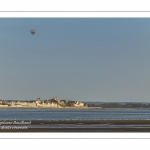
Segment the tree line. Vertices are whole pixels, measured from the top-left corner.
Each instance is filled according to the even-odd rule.
[[[100,104],[92,103],[87,105],[89,106],[87,107],[95,107],[110,108],[150,108],[150,103],[125,103],[123,104],[119,103],[104,103]]]

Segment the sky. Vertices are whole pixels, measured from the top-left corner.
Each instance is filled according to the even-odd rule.
[[[0,18],[0,98],[6,100],[33,100],[39,97],[42,99],[49,99],[56,97],[61,100],[61,99],[82,101],[101,102],[150,102],[150,48],[150,18]],[[31,29],[35,29],[36,32],[33,36],[30,32]]]

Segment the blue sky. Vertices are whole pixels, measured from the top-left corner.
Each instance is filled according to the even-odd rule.
[[[149,63],[150,59],[150,18],[0,18],[0,98],[7,100],[10,99],[26,100],[35,99],[39,97],[42,99],[49,99],[56,96],[60,99],[69,99],[83,101],[116,102],[149,102],[150,96],[150,67]],[[35,36],[30,34],[31,28],[36,30]]]

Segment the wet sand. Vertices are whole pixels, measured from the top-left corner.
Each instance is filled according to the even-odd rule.
[[[28,128],[24,129],[2,129],[2,126],[9,126],[13,125],[9,123],[14,122],[14,120],[1,120],[1,125],[0,132],[150,132],[150,120],[58,120],[60,121],[54,120],[25,120],[24,122],[28,123],[28,121],[30,125]],[[19,123],[14,125],[19,126],[25,126],[28,124],[22,123],[22,120],[15,120]],[[4,122],[5,124],[2,123]],[[68,126],[71,125],[73,126]]]

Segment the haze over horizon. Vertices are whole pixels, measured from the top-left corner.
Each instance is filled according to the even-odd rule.
[[[17,100],[33,100],[39,97],[42,99],[49,99],[57,96],[60,99],[84,101],[115,102],[150,102],[150,94],[149,90],[150,84],[150,65],[149,67],[150,55],[150,19],[148,18],[0,18],[0,38],[1,42],[0,47],[0,67],[1,71],[0,76],[0,98],[6,100],[16,99]],[[31,29],[35,29],[36,32],[33,36],[30,32]]]

